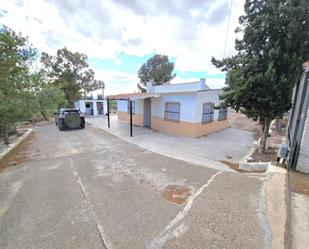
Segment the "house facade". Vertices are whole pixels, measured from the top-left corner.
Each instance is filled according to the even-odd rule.
[[[89,100],[80,100],[75,102],[75,108],[80,110],[83,113],[87,115],[91,115],[95,116],[100,115],[106,115],[107,111],[107,109],[106,100],[91,99]]]
[[[148,127],[161,132],[195,138],[230,127],[227,119],[228,113],[226,108],[214,109],[220,103],[219,96],[222,90],[218,89],[210,89],[205,82],[205,78],[199,81],[179,84],[172,84],[157,86],[152,86],[148,84],[146,93],[128,94],[120,94],[107,97],[113,99],[117,99],[117,114],[120,121],[130,122],[130,108],[129,104],[132,100],[132,120],[135,125]]]

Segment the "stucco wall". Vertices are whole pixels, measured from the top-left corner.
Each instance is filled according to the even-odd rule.
[[[195,116],[196,102],[197,98],[195,94],[185,94],[181,95],[177,94],[172,94],[170,95],[164,95],[160,98],[153,98],[151,104],[151,112],[152,116],[159,118],[163,118],[164,120],[165,103],[168,102],[179,102],[180,104],[180,121],[191,122],[196,122],[196,114]]]
[[[228,120],[218,121],[218,110],[215,110],[213,122],[206,124],[202,124],[203,103],[210,102],[214,103],[215,105],[219,104],[218,90],[211,91],[202,91],[197,93],[175,94],[165,94],[158,98],[151,98],[151,128],[166,133],[192,137],[200,137],[223,129],[229,127]],[[164,120],[165,102],[176,102],[180,103],[180,118],[179,122],[168,121]],[[135,113],[133,116],[133,124],[143,126],[143,110],[144,100],[135,100]],[[118,119],[122,121],[129,122],[129,115],[127,112],[127,101],[117,101]]]
[[[144,122],[143,124],[143,115],[137,114],[133,115],[132,116],[132,122],[134,125],[143,126]],[[128,122],[129,124],[130,120],[130,116],[127,112],[117,111],[118,120],[126,122]]]
[[[143,108],[144,100],[142,99],[140,100],[136,100],[132,101],[135,103],[135,114],[143,115]],[[121,112],[127,112],[128,110],[128,101],[126,100],[117,100],[117,110]]]
[[[97,102],[102,103],[103,103],[103,114],[105,115],[107,112],[107,101],[105,100],[80,100],[76,102],[75,103],[75,108],[80,110],[83,114],[84,113],[90,114],[91,113],[91,109],[93,109],[93,113],[95,116],[98,115],[97,104]],[[87,103],[90,103],[91,107],[90,108],[86,108],[85,104]]]
[[[219,95],[220,95],[222,91],[220,90],[212,90],[208,91],[202,91],[197,93],[197,98],[196,117],[197,117],[196,122],[202,122],[203,106],[204,103],[206,103],[210,102],[216,104],[214,105],[218,105],[220,102]],[[219,110],[214,109],[214,121],[218,120]]]
[[[303,138],[302,136],[301,146],[298,159],[297,166],[297,170],[298,170],[305,173],[309,173],[309,109],[308,112],[305,128],[304,126]]]

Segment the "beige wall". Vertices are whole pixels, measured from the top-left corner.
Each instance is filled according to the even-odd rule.
[[[229,123],[228,120],[218,121],[214,121],[210,123],[206,124],[198,123],[194,123],[182,121],[178,122],[167,121],[162,118],[151,116],[151,128],[159,131],[164,133],[177,135],[195,138],[199,137],[221,130],[229,127]],[[138,114],[134,114],[132,117],[134,125],[143,126],[143,115]],[[129,122],[130,118],[128,113],[124,112],[118,111],[118,119],[122,121]]]
[[[156,117],[152,117],[151,120],[151,128],[162,132],[172,134],[190,137],[195,138],[215,132],[229,127],[229,125],[228,120],[219,121],[215,121],[211,123],[207,124],[198,123],[184,122],[185,121],[175,122],[167,121],[161,118]]]
[[[144,122],[143,121],[143,115],[137,114],[133,114],[132,116],[132,120],[134,125],[143,126]],[[130,122],[130,115],[126,112],[118,111],[117,113],[118,117],[118,121],[119,120],[127,122]]]

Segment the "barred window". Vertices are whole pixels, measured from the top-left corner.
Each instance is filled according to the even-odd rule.
[[[204,102],[203,107],[202,122],[203,124],[212,122],[214,118],[214,104],[212,103],[205,103]]]
[[[165,108],[164,119],[170,121],[179,122],[180,118],[180,103],[170,102],[166,103],[165,104]]]
[[[223,108],[220,108],[219,110],[219,114],[218,119],[219,121],[224,120],[226,120],[227,119],[228,109],[227,107]]]
[[[131,102],[132,104],[132,114],[135,114],[135,101],[133,101]],[[127,105],[127,110],[128,114],[130,114],[130,100],[128,100]]]

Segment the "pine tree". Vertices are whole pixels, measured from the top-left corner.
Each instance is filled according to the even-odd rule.
[[[265,152],[266,142],[268,135],[270,124],[273,119],[286,113],[291,106],[291,100],[292,90],[294,85],[301,73],[302,69],[302,63],[309,59],[309,2],[306,0],[246,0],[245,7],[245,15],[239,18],[240,27],[235,30],[243,34],[243,38],[235,42],[236,55],[219,61],[212,57],[212,63],[223,71],[227,71],[226,78],[226,86],[224,89],[224,93],[221,97],[224,105],[232,107],[242,112],[255,120],[259,120],[262,125],[262,133],[260,143],[260,152]]]

